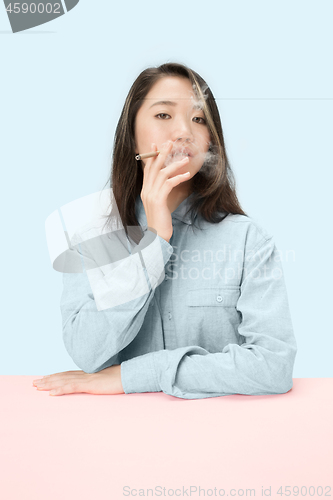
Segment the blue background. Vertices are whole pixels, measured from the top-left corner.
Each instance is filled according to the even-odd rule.
[[[330,198],[332,182],[333,93],[332,62],[332,32],[333,4],[329,1],[310,2],[298,1],[172,1],[162,4],[151,1],[115,3],[108,0],[91,1],[81,0],[73,10],[54,21],[24,32],[12,34],[4,6],[0,6],[1,85],[1,242],[1,334],[0,369],[2,375],[44,375],[77,368],[63,346],[59,303],[62,290],[62,275],[53,270],[47,248],[44,225],[47,217],[62,205],[102,189],[109,175],[114,132],[127,93],[133,81],[144,68],[170,61],[184,63],[202,75],[214,92],[220,111],[228,155],[236,177],[238,197],[245,212],[273,234],[281,254],[293,323],[298,346],[294,377],[333,377],[331,312],[332,294]]]

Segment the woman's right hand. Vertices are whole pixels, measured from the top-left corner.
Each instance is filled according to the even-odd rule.
[[[174,187],[190,178],[189,172],[179,175],[175,175],[180,168],[188,163],[189,160],[187,156],[183,160],[174,162],[167,167],[163,168],[167,157],[171,152],[173,145],[172,141],[168,141],[165,146],[161,149],[158,156],[147,159],[144,169],[144,175],[141,196],[147,219],[147,226],[156,230],[157,234],[168,242],[172,236],[173,230],[171,213],[168,207],[167,202],[168,195]],[[157,151],[156,145],[152,143],[152,151]]]

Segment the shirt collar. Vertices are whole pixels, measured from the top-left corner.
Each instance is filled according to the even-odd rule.
[[[174,218],[181,221],[186,224],[191,225],[191,210],[186,215],[186,213],[189,208],[194,193],[192,193],[187,197],[182,202],[171,215],[173,219]],[[139,194],[136,200],[135,208],[136,214],[138,221],[143,229],[147,229],[147,220],[143,204]]]

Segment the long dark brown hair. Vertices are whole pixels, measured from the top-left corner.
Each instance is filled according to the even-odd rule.
[[[209,87],[200,75],[186,66],[178,63],[167,63],[157,67],[148,68],[141,72],[133,84],[127,96],[116,130],[114,139],[111,172],[106,184],[110,184],[120,217],[127,236],[128,236],[128,226],[139,226],[135,211],[135,204],[137,197],[141,193],[143,181],[143,172],[141,161],[135,160],[135,120],[137,113],[149,91],[160,78],[173,76],[188,78],[197,97],[202,105],[211,139],[210,146],[210,151],[214,153],[214,157],[217,162],[214,169],[214,175],[208,176],[198,171],[192,179],[193,196],[190,208],[192,225],[196,216],[199,212],[205,220],[212,223],[218,223],[229,213],[247,215],[242,209],[236,194],[236,181],[228,160],[225,148],[223,133],[219,112],[213,95]],[[107,225],[113,212],[111,211],[106,222]],[[132,239],[137,240],[136,236],[131,232]],[[204,172],[204,168],[200,169]]]

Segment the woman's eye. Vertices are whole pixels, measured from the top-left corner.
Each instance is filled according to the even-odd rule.
[[[204,118],[200,117],[196,117],[192,119],[195,120],[201,120],[201,122],[198,121],[197,123],[204,124],[206,124],[206,120]]]
[[[170,115],[169,115],[165,113],[160,113],[155,116],[163,120],[171,118]],[[200,117],[196,117],[192,119],[195,120],[199,120],[195,122],[201,124],[206,124],[206,120],[204,118]],[[167,117],[169,118],[166,118]]]

